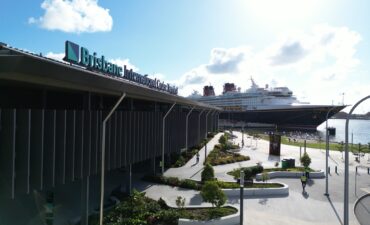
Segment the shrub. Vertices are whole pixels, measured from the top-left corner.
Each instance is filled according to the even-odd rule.
[[[226,135],[222,135],[219,139],[219,143],[222,145],[225,145],[227,140],[225,136]]]
[[[209,181],[214,179],[214,170],[212,166],[208,163],[207,163],[204,168],[201,174],[201,178],[202,182],[204,182]]]
[[[168,209],[169,208],[166,202],[161,198],[160,197],[158,201],[157,201],[159,205],[162,209]]]
[[[176,167],[180,167],[184,165],[185,165],[186,162],[184,157],[181,155],[180,156],[176,162],[175,162],[174,166]]]
[[[173,225],[177,225],[178,223],[179,214],[176,210],[172,209],[168,209],[170,210],[162,210],[156,215],[161,222],[163,222],[160,224]]]
[[[245,168],[244,171],[244,178],[245,180],[250,179],[252,178],[253,174],[252,173],[252,169],[248,167],[249,168]]]
[[[167,182],[165,182],[172,186],[179,186],[180,182],[178,178],[176,177],[168,177],[167,180]]]
[[[176,200],[176,204],[178,208],[183,209],[184,208],[186,199],[181,197],[182,196],[178,196]]]
[[[202,188],[201,193],[200,193],[203,199],[203,201],[208,202],[212,204],[212,206],[220,207],[225,203],[227,199],[225,194],[220,188],[215,181],[208,181]]]
[[[261,177],[263,182],[266,182],[269,178],[269,176],[267,172],[266,171],[262,173],[262,177]]]
[[[305,168],[308,168],[311,163],[311,159],[307,153],[306,151],[301,158],[300,160],[302,164]]]
[[[199,184],[192,180],[186,179],[181,181],[180,182],[180,187],[185,188],[191,189],[198,190],[200,189]]]
[[[159,175],[145,175],[142,179],[145,181],[150,182],[162,184],[166,183],[166,182],[165,178],[161,175],[157,176]]]
[[[262,173],[263,171],[263,167],[261,165],[257,165],[257,166],[250,167],[252,171],[252,175],[254,176],[259,173]]]

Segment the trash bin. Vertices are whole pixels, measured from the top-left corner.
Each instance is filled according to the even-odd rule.
[[[295,166],[295,159],[294,158],[290,158],[289,160],[288,158],[288,168],[294,168]]]
[[[288,160],[287,159],[283,159],[281,164],[282,168],[283,169],[284,169],[288,168],[289,164],[288,166]]]

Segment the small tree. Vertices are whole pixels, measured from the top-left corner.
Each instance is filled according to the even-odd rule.
[[[225,145],[227,140],[225,136],[226,135],[222,135],[219,139],[219,143],[222,145]]]
[[[180,196],[178,196],[176,200],[176,204],[178,208],[183,209],[185,205],[185,198],[183,198]]]
[[[209,181],[214,179],[214,170],[212,166],[208,163],[207,163],[204,168],[201,174],[201,178],[202,182],[204,182]]]
[[[261,177],[263,182],[267,182],[265,181],[269,180],[269,176],[267,172],[265,171],[263,172]]]
[[[221,207],[226,202],[227,198],[225,194],[215,181],[208,181],[202,188],[200,193],[203,199],[203,201],[208,202],[212,204],[212,206]]]
[[[308,168],[311,163],[311,159],[307,153],[306,151],[301,158],[300,160],[304,167],[307,168]]]

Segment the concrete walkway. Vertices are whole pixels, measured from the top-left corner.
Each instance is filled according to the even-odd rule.
[[[244,197],[244,224],[262,225],[283,224],[293,225],[298,224],[308,225],[311,224],[342,224],[343,212],[343,192],[344,188],[343,173],[344,166],[342,161],[340,152],[332,152],[330,154],[329,166],[332,168],[332,173],[329,177],[329,198],[324,195],[325,189],[325,179],[318,179],[310,180],[306,188],[307,193],[302,193],[302,187],[299,179],[274,179],[271,181],[282,182],[288,184],[290,189],[289,196],[278,198],[271,198],[267,197],[256,198]],[[219,180],[234,181],[232,177],[225,173],[235,168],[256,165],[256,163],[262,163],[264,167],[272,167],[284,157],[292,157],[296,159],[296,165],[299,165],[299,147],[284,145],[281,146],[281,156],[279,157],[268,155],[269,142],[262,140],[252,140],[252,146],[246,147],[240,151],[241,154],[250,156],[252,160],[236,163],[217,166],[214,167],[216,176]],[[146,192],[148,196],[154,199],[165,198],[171,205],[175,205],[175,201],[178,195],[186,198],[186,205],[207,206],[211,205],[207,203],[203,203],[198,191],[141,182],[143,186],[139,189]],[[353,213],[353,206],[357,196],[361,196],[368,190],[370,190],[370,177],[365,170],[359,170],[358,176],[355,176],[355,166],[360,164],[354,161],[354,156],[351,156],[350,171],[350,203],[349,207],[350,211],[350,224],[359,225]],[[200,162],[196,165],[196,158],[191,159],[186,165],[180,168],[171,168],[165,172],[165,176],[175,176],[183,179],[188,178],[200,180],[200,173],[202,169],[204,160],[204,147],[200,152]],[[311,167],[315,169],[325,169],[325,151],[321,150],[306,148],[312,160]],[[218,141],[221,134],[217,134],[208,144],[208,153]],[[239,198],[229,199],[227,203],[239,208]],[[241,144],[241,132],[233,132],[237,137],[233,142]],[[245,135],[245,144],[250,145],[250,139]],[[338,166],[338,174],[334,174],[334,166]]]

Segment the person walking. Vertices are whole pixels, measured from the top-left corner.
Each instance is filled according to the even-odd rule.
[[[309,171],[309,169],[307,167],[305,170],[305,175],[307,178],[308,180],[309,178],[309,174],[310,176]]]
[[[196,157],[196,163],[199,163],[199,156],[200,158],[199,152],[197,152]]]
[[[307,183],[307,178],[304,172],[302,176],[301,175],[301,180],[303,191],[304,192],[305,192],[305,188]]]

